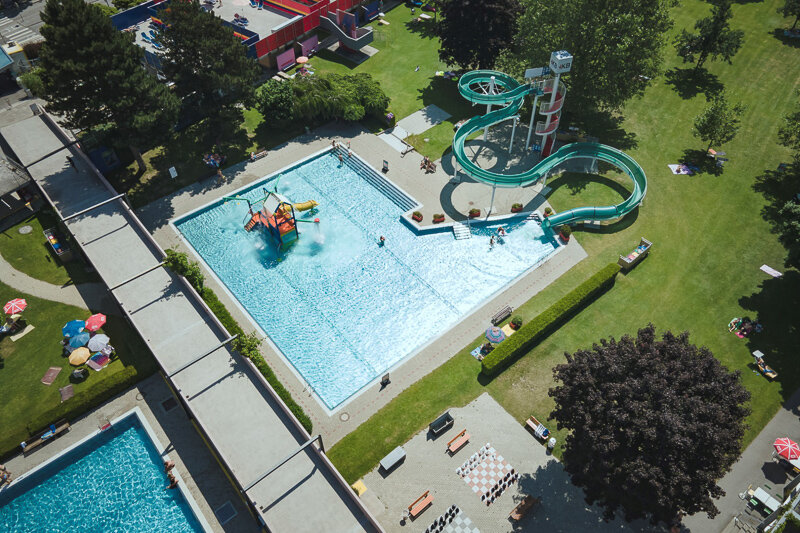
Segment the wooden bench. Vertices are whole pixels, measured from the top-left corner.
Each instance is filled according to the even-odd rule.
[[[526,422],[526,427],[532,431],[536,437],[545,440],[549,435],[549,430],[535,418],[532,414]]]
[[[69,429],[70,425],[66,420],[62,419],[51,425],[47,428],[41,431],[22,445],[23,454],[28,454],[46,442],[53,440],[61,434]]]
[[[262,158],[267,156],[269,152],[265,149],[262,150],[257,152],[251,152],[250,159],[251,162]]]
[[[529,495],[524,498],[511,512],[509,516],[510,520],[518,521],[522,519],[533,507],[541,502],[541,498],[535,498]]]
[[[505,306],[499,311],[491,318],[491,323],[496,326],[512,315],[512,308],[509,306]]]
[[[451,440],[447,444],[447,448],[450,453],[454,454],[460,449],[468,442],[469,442],[470,436],[467,432],[466,428],[459,433]]]
[[[432,504],[434,498],[430,491],[427,491],[410,505],[408,506],[408,510],[410,517],[414,518],[421,514],[426,508]]]

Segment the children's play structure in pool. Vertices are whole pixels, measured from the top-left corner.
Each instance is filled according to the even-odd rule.
[[[617,205],[597,207],[580,207],[546,217],[542,226],[547,227],[584,221],[611,220],[622,217],[640,205],[646,194],[647,184],[645,173],[636,161],[624,152],[603,144],[589,142],[568,144],[552,153],[566,91],[560,75],[571,70],[572,56],[566,51],[552,52],[549,67],[530,69],[525,73],[526,83],[521,84],[509,75],[497,71],[485,70],[471,71],[460,77],[458,87],[461,95],[474,104],[487,105],[487,113],[469,119],[456,131],[453,141],[453,153],[463,172],[472,178],[493,187],[492,203],[496,187],[511,188],[526,186],[546,177],[551,170],[570,159],[587,158],[605,161],[625,172],[633,180],[634,188],[629,198]],[[507,120],[514,120],[509,150],[512,146],[521,107],[527,95],[535,97],[525,149],[529,149],[532,132],[543,139],[533,149],[541,152],[542,159],[529,170],[515,174],[498,173],[479,167],[465,152],[465,142],[474,132],[484,129],[484,141],[489,127]],[[539,97],[550,95],[549,102],[542,103],[537,111],[546,118],[533,126]],[[493,105],[502,105],[500,109],[492,110]],[[548,78],[551,72],[556,76]]]
[[[292,203],[286,198],[278,193],[277,186],[275,191],[269,191],[263,189],[265,196],[258,200],[254,201],[238,196],[224,197],[224,200],[243,201],[248,204],[248,213],[244,227],[247,232],[257,228],[266,229],[271,236],[275,239],[281,251],[285,250],[299,238],[297,223],[318,223],[319,219],[310,220],[296,219],[295,211],[308,211],[314,209],[318,204],[315,200],[310,200],[299,203]],[[262,206],[260,210],[254,210],[253,205],[260,202]]]

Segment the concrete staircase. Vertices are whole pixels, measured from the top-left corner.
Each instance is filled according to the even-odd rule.
[[[472,237],[471,229],[469,225],[461,222],[455,222],[453,225],[453,230],[454,236],[456,240],[469,239]]]

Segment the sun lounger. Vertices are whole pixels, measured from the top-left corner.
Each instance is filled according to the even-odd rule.
[[[505,306],[492,317],[491,321],[492,325],[496,326],[503,321],[511,316],[513,309],[509,306]]]
[[[430,491],[427,491],[410,505],[408,506],[408,510],[410,517],[415,518],[431,505],[434,499],[432,494],[430,494]]]
[[[775,379],[779,374],[766,364],[763,359],[764,355],[759,349],[751,353],[755,359],[756,365],[761,373],[766,377],[771,380]]]
[[[453,455],[464,446],[469,442],[470,436],[466,431],[466,429],[464,429],[451,440],[447,444],[447,449],[450,454]]]
[[[772,276],[777,278],[782,276],[782,273],[773,268],[765,264],[760,267],[762,271]]]
[[[529,495],[524,498],[510,513],[509,518],[514,521],[518,521],[522,519],[532,508],[541,502],[541,499]]]

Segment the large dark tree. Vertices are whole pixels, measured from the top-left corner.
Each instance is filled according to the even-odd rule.
[[[793,17],[795,18],[793,23],[791,29],[794,29],[797,25],[800,18],[800,0],[785,0],[784,5],[779,8],[777,11],[785,17]]]
[[[160,34],[159,41],[166,47],[161,56],[164,74],[175,83],[176,92],[183,100],[184,111],[190,116],[207,118],[208,131],[218,138],[238,127],[242,120],[242,108],[254,104],[255,92],[254,84],[259,74],[256,62],[246,56],[246,49],[230,27],[224,26],[218,17],[203,10],[197,0],[171,2],[168,8],[161,12],[163,20],[169,27]]]
[[[732,58],[742,46],[744,38],[744,31],[730,29],[729,21],[733,16],[730,0],[722,0],[713,6],[711,16],[697,21],[695,25],[696,33],[691,33],[684,29],[676,38],[674,42],[678,55],[683,58],[683,62],[696,62],[695,69],[700,69],[707,59],[714,61],[719,57],[731,64]]]
[[[633,0],[625,2],[605,0],[523,0],[524,13],[519,19],[513,52],[501,60],[502,67],[520,77],[526,68],[548,66],[551,52],[564,49],[574,56],[572,71],[566,76],[574,106],[589,105],[613,109],[618,108],[634,95],[641,94],[651,79],[659,73],[663,60],[663,52],[667,34],[672,25],[669,9],[676,4],[676,0]]]
[[[608,518],[621,509],[627,519],[648,518],[654,523],[674,521],[681,513],[692,514],[702,511],[711,516],[719,514],[712,499],[725,494],[716,483],[737,459],[745,427],[744,419],[750,411],[744,406],[751,395],[741,384],[739,373],[727,371],[707,348],[699,348],[689,343],[687,332],[677,336],[668,331],[658,340],[652,324],[638,332],[637,337],[624,336],[618,341],[604,339],[590,349],[566,355],[568,362],[553,369],[557,385],[549,393],[557,404],[551,416],[557,420],[559,429],[569,429],[562,462],[574,483],[584,489],[587,502],[602,505]]]
[[[439,58],[449,64],[456,64],[465,69],[488,69],[493,67],[499,54],[512,44],[517,18],[522,14],[522,8],[518,0],[437,0],[437,15],[436,34],[440,40]]]
[[[795,109],[784,117],[784,122],[779,130],[779,137],[781,144],[798,152],[800,152],[800,91],[797,92],[798,99],[798,103],[795,107]]]
[[[131,147],[142,170],[144,166],[139,150],[143,143],[152,143],[167,136],[175,122],[178,106],[177,98],[144,69],[141,63],[143,51],[135,45],[131,34],[117,31],[101,10],[81,0],[48,0],[41,15],[44,25],[40,31],[46,40],[40,55],[40,75],[49,110],[58,115],[67,127],[84,130],[110,125],[114,128],[114,139]]]

